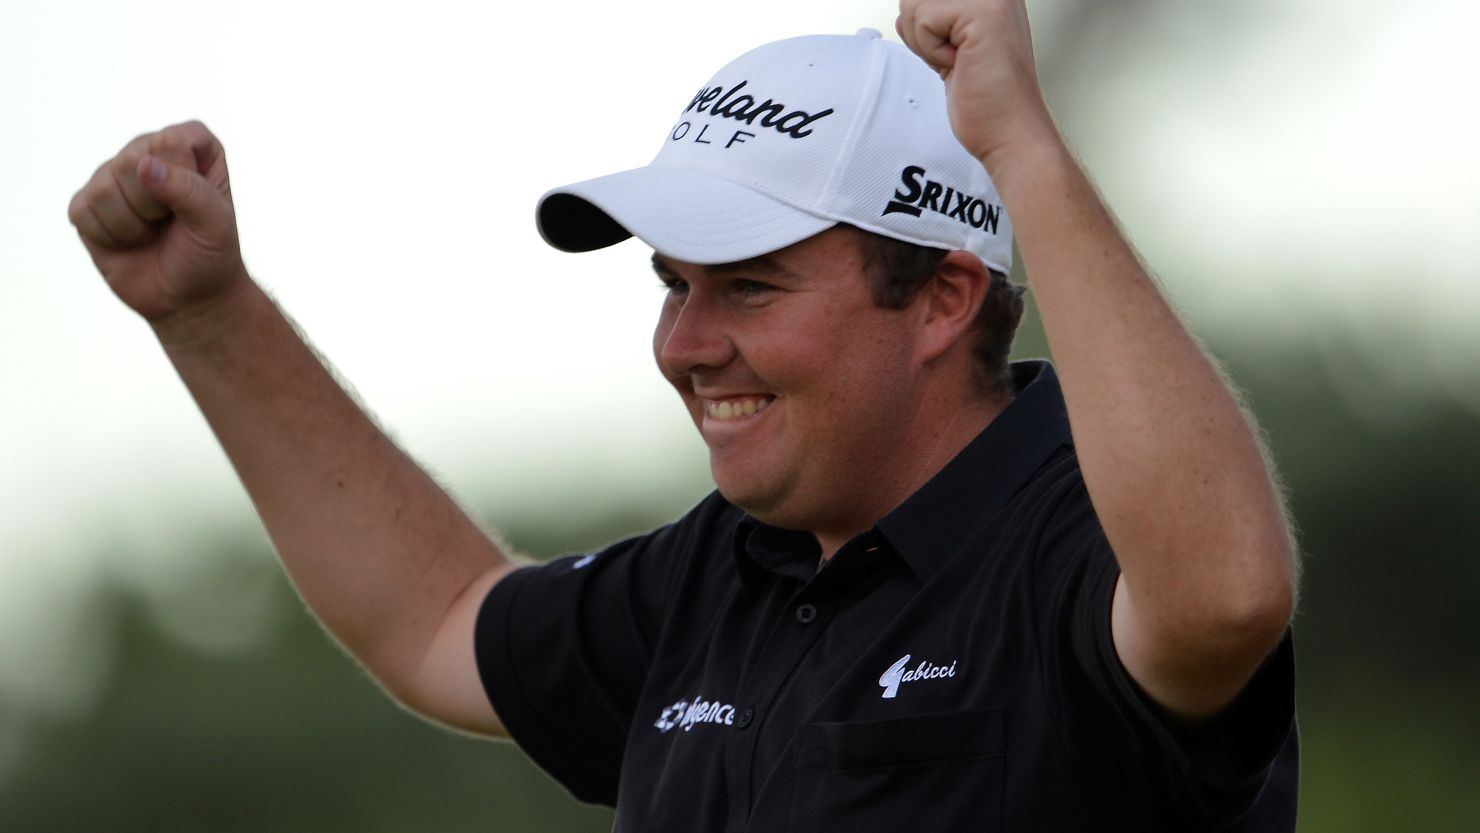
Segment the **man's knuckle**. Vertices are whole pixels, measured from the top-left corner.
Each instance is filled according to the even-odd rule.
[[[137,178],[136,166],[142,154],[121,153],[106,164],[103,169],[108,175],[110,181],[116,186],[120,185],[131,177]]]
[[[155,134],[150,146],[150,150],[154,155],[164,157],[173,157],[188,149],[189,145],[188,135],[178,126],[171,126]]]
[[[83,190],[78,190],[69,201],[67,211],[69,221],[75,226],[81,228],[86,213]]]
[[[185,147],[192,149],[207,147],[215,142],[215,136],[203,122],[193,119],[178,124],[173,128]]]
[[[102,182],[95,181],[82,191],[83,204],[90,209],[96,211],[102,208],[106,202],[105,195],[107,190],[110,186]]]
[[[119,197],[120,207],[127,210],[141,222],[147,222],[152,218],[148,215],[152,201],[142,190],[137,170],[137,158],[129,165],[114,165],[110,171],[112,175],[112,183]]]
[[[118,247],[120,243],[118,238],[102,217],[97,207],[92,201],[88,201],[85,205],[90,228],[95,242],[114,247]]]

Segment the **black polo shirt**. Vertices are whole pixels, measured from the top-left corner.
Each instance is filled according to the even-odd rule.
[[[494,587],[478,618],[475,651],[488,696],[513,737],[538,764],[582,800],[617,806],[615,830],[648,833],[824,831],[1293,831],[1298,757],[1293,711],[1293,654],[1288,636],[1228,712],[1194,732],[1175,732],[1142,697],[1118,662],[1111,640],[1110,605],[1119,569],[1085,492],[1056,375],[1047,363],[1019,363],[1016,400],[926,486],[817,570],[819,548],[812,536],[762,525],[714,493],[672,525],[591,554],[518,570]]]

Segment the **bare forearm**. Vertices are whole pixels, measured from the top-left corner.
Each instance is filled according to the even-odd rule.
[[[269,298],[250,280],[241,282],[240,291],[197,320],[158,333],[166,351],[236,469],[296,587],[329,630],[386,685],[395,687],[398,677],[414,674],[448,606],[470,581],[508,562],[501,552],[440,487],[384,435],[340,387]]]
[[[945,78],[955,136],[985,165],[1005,204],[1060,373],[1070,422],[1089,495],[1122,569],[1112,609],[1112,631],[1118,655],[1133,678],[1162,706],[1190,718],[1206,717],[1226,705],[1249,680],[1287,623],[1295,594],[1292,549],[1280,501],[1255,433],[1221,376],[1149,277],[1062,140],[1043,99],[1037,77],[1025,0],[902,0],[897,29],[908,44]]]
[[[1215,367],[1151,280],[1069,152],[1054,136],[1008,162],[992,159],[993,173],[1015,222],[1018,242],[1063,383],[1074,436],[1088,488],[1130,588],[1157,618],[1224,616],[1236,620],[1263,606],[1281,607],[1291,591],[1291,554],[1283,510],[1254,431]]]

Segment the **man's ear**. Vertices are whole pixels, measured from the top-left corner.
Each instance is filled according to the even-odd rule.
[[[942,262],[933,279],[925,283],[914,301],[920,315],[921,337],[919,344],[922,360],[931,361],[946,353],[968,336],[985,299],[990,283],[990,272],[976,255],[963,251],[952,251]]]

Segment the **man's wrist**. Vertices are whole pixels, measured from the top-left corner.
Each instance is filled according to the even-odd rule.
[[[1009,140],[995,145],[991,150],[977,155],[1007,206],[1010,215],[1015,195],[1024,190],[1036,187],[1046,179],[1055,178],[1079,169],[1078,163],[1060,133],[1051,124],[1046,127],[1024,132]]]
[[[244,315],[262,296],[261,290],[243,268],[239,275],[231,280],[215,295],[148,322],[166,352],[188,351],[212,343],[228,331],[236,320]]]

